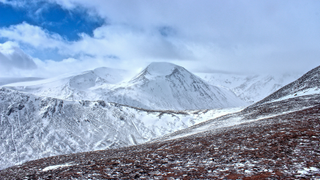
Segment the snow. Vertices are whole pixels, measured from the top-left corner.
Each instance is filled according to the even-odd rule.
[[[320,169],[315,167],[310,167],[308,168],[306,167],[300,170],[298,170],[298,172],[300,175],[298,176],[312,174],[316,173],[320,173]]]
[[[247,119],[239,114],[238,116],[234,116],[228,117],[220,120],[218,119],[216,120],[214,119],[221,116],[214,117],[216,118],[211,118],[212,120],[203,121],[206,123],[202,124],[198,123],[200,124],[198,126],[194,126],[190,128],[183,131],[176,133],[171,134],[173,135],[167,134],[164,139],[169,140],[177,139],[185,137],[204,132],[212,130],[234,126],[246,123],[258,121],[265,119],[272,118],[277,116],[291,113],[297,111],[295,110],[289,110],[291,111],[287,111],[279,113],[273,113],[257,118]],[[229,113],[225,113],[226,115],[242,111],[239,108],[238,111],[231,112],[231,110]],[[302,110],[310,107],[306,107],[299,109]]]
[[[54,169],[69,167],[69,166],[73,166],[73,164],[65,163],[67,164],[54,165],[46,167],[43,169],[41,170],[43,171],[56,170]]]
[[[296,92],[282,97],[272,101],[273,102],[281,101],[284,100],[297,97],[303,96],[316,94],[320,94],[320,88],[318,87],[314,87],[316,88],[311,88],[305,89],[301,91]]]

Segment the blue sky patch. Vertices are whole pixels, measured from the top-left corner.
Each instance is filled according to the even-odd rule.
[[[0,3],[0,28],[18,24],[25,22],[32,25],[39,26],[47,30],[52,33],[56,33],[64,38],[69,41],[75,41],[80,39],[79,33],[85,33],[91,36],[93,35],[93,30],[103,25],[105,22],[102,18],[90,16],[86,10],[80,7],[75,10],[68,10],[61,8],[61,6],[54,4],[39,2],[41,3],[32,4],[27,7],[19,8],[21,7],[14,7]]]

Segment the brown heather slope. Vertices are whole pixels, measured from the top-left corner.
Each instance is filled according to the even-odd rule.
[[[211,131],[190,136],[184,138],[161,142],[146,144],[113,150],[98,151],[51,157],[29,162],[0,171],[0,179],[138,179],[167,179],[171,177],[185,179],[300,179],[316,179],[320,177],[320,105],[310,108],[274,117],[240,125]],[[67,163],[71,166],[44,171],[46,167],[54,165],[62,165]]]

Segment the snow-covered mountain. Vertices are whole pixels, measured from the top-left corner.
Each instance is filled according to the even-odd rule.
[[[179,112],[171,111],[156,111],[139,109],[101,101],[69,101],[46,97],[41,97],[4,88],[0,88],[0,169],[30,160],[56,155],[120,147],[139,144],[164,135],[190,126],[199,123],[212,117],[220,116],[231,112],[240,110],[239,108],[233,109],[200,110]]]
[[[91,71],[87,71],[80,74],[65,75],[55,78],[38,81],[26,82],[6,85],[6,87],[16,90],[31,93],[40,96],[52,97],[69,100],[99,100],[148,109],[169,110],[184,110],[207,109],[233,107],[246,105],[247,103],[241,100],[231,91],[227,89],[214,86],[208,84],[198,77],[188,71],[185,68],[169,63],[160,62],[162,63],[152,63],[132,79],[128,81],[122,81],[125,72],[121,70],[116,70],[108,68],[99,68]]]
[[[140,73],[127,83],[114,86],[110,92],[103,94],[104,95],[100,98],[107,97],[107,101],[138,107],[149,109],[163,109],[161,110],[170,109],[178,110],[195,109],[209,109],[231,107],[242,106],[246,104],[241,100],[232,92],[224,88],[220,88],[208,84],[200,78],[186,70],[185,68],[174,64],[161,62],[162,63],[152,63]]]
[[[220,86],[227,88],[231,90],[239,97],[243,100],[251,103],[256,102],[271,94],[279,89],[285,85],[292,82],[302,75],[298,73],[270,74],[248,74],[250,75],[242,74],[238,74],[216,73],[198,73],[196,74],[207,82],[207,83]]]

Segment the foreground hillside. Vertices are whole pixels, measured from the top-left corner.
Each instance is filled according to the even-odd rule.
[[[20,178],[41,179],[66,179],[79,178],[86,179],[131,178],[162,179],[170,177],[188,179],[218,178],[239,179],[260,179],[269,178],[273,179],[294,178],[320,178],[320,172],[320,104],[306,109],[253,122],[209,131],[195,135],[173,140],[130,147],[113,150],[99,151],[52,157],[29,162],[22,165],[0,171],[0,176],[4,179]]]

